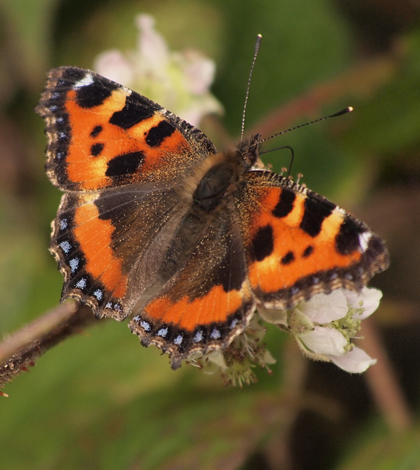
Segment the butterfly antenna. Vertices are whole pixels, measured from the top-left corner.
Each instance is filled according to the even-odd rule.
[[[258,34],[255,46],[254,54],[252,63],[249,75],[247,86],[245,99],[243,111],[241,131],[241,138],[240,140],[242,143],[244,135],[245,121],[247,105],[249,96],[250,86],[253,72],[255,64],[259,50],[262,38],[262,34]]]
[[[336,113],[302,124],[296,126],[282,131],[272,135],[259,141],[259,145],[260,144],[273,138],[278,136],[303,127],[328,119],[340,116],[348,113],[353,111],[353,107],[348,107]]]
[[[290,176],[293,164],[294,158],[294,151],[292,147],[290,146],[281,146],[283,147],[278,147],[271,149],[259,152],[259,156],[260,156],[267,153],[279,150],[289,149],[291,152],[291,157],[288,169],[285,170],[286,171],[287,170],[287,178]]]

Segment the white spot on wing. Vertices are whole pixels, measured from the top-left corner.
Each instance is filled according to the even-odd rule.
[[[82,290],[86,287],[87,283],[85,278],[80,279],[76,284],[76,287]]]
[[[147,332],[151,331],[151,327],[149,323],[146,321],[142,320],[140,323],[140,326]]]
[[[202,341],[203,339],[203,334],[202,330],[198,330],[194,336],[193,339],[194,342],[198,343]]]
[[[178,346],[182,344],[183,338],[183,336],[182,335],[178,335],[174,340],[174,344]]]
[[[369,244],[369,241],[372,235],[370,232],[364,232],[360,234],[359,235],[359,243],[362,250],[364,253],[367,249]]]
[[[214,340],[216,340],[220,338],[221,336],[221,334],[219,330],[217,329],[213,329],[213,330],[210,335],[210,338]]]
[[[92,75],[90,74],[86,74],[83,78],[74,84],[74,88],[76,89],[88,86],[94,82],[94,79]]]
[[[71,269],[71,272],[74,273],[78,268],[80,260],[76,257],[77,258],[74,258],[69,261],[69,265]]]
[[[103,298],[103,294],[101,290],[100,289],[96,289],[98,290],[95,290],[93,294],[94,294],[94,295],[97,299],[99,301]]]
[[[165,328],[161,328],[157,333],[157,337],[158,336],[165,338],[167,336],[168,332],[168,328],[166,326]]]
[[[60,243],[60,246],[64,253],[67,254],[69,253],[72,247],[68,241],[64,241]]]

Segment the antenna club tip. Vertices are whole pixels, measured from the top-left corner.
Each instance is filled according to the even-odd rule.
[[[257,34],[257,38],[262,39],[262,34]]]
[[[350,106],[336,113],[329,116],[328,117],[328,118],[341,116],[342,115],[352,112],[354,109],[354,108]]]

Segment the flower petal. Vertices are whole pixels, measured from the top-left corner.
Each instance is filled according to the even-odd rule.
[[[380,290],[373,288],[368,288],[366,287],[359,293],[347,290],[343,290],[345,296],[347,300],[348,305],[354,308],[358,308],[362,307],[364,310],[363,314],[357,316],[357,318],[362,320],[366,318],[372,314],[378,307],[383,294]]]
[[[156,31],[155,27],[155,18],[151,15],[145,14],[141,14],[136,17],[136,24],[139,30],[138,43],[137,47],[143,60],[149,63],[154,68],[159,69],[167,65],[169,57],[169,51],[165,40],[161,34]]]
[[[225,360],[222,352],[220,351],[214,351],[208,355],[209,361],[213,363],[218,367],[222,369],[227,369],[226,361]]]
[[[342,290],[340,289],[334,291],[329,294],[316,294],[308,302],[301,302],[297,308],[314,322],[320,324],[326,324],[332,322],[330,321],[338,320],[345,317],[348,312],[348,307],[346,298]]]
[[[328,355],[332,362],[342,369],[348,372],[353,373],[361,373],[366,371],[369,367],[377,362],[377,360],[372,358],[364,351],[358,347],[354,347],[353,349],[345,354],[340,356]]]
[[[94,70],[101,75],[118,83],[123,83],[129,86],[133,83],[134,73],[131,65],[121,53],[119,50],[113,49],[101,53],[95,58],[94,65]]]
[[[190,50],[185,51],[182,57],[183,61],[182,65],[184,70],[186,85],[190,92],[196,95],[201,95],[207,92],[214,79],[215,71],[215,62],[201,54],[199,51],[190,49]]]
[[[223,108],[219,102],[209,93],[204,96],[198,97],[192,102],[188,108],[179,110],[179,114],[182,115],[183,119],[193,125],[198,126],[203,116],[211,114],[223,115]]]
[[[337,330],[330,328],[326,328],[318,326],[315,326],[313,330],[307,333],[304,333],[298,336],[298,339],[311,351],[316,354],[339,356],[345,353],[345,348],[348,344],[346,338]]]

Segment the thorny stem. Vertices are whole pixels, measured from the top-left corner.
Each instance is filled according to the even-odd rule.
[[[41,356],[48,350],[68,337],[76,333],[80,332],[83,328],[96,321],[96,320],[90,308],[83,306],[79,307],[75,302],[67,302],[60,305],[10,336],[0,344],[0,388],[3,388],[6,383],[23,371],[27,371],[29,367],[35,365],[35,360]]]

